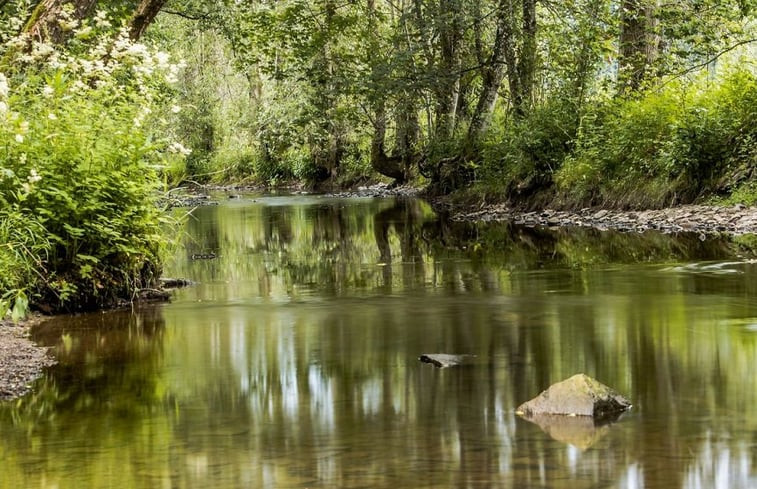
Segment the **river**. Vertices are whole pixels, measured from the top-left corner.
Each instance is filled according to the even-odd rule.
[[[194,279],[199,284],[176,291],[171,304],[56,318],[34,329],[33,339],[53,348],[60,363],[37,382],[33,394],[0,406],[0,488],[491,488],[748,489],[757,487],[757,263],[751,260],[752,238],[700,237],[696,235],[631,234],[587,229],[541,229],[502,224],[453,223],[439,218],[422,200],[251,194],[195,210],[180,233],[165,275]],[[515,416],[515,408],[552,384],[582,371],[612,387],[633,401],[633,408],[614,424],[599,426],[581,421],[563,426],[541,427]],[[421,353],[476,354],[470,366],[440,369],[417,360]]]

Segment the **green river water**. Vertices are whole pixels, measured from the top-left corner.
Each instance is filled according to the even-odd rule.
[[[60,363],[47,371],[29,396],[0,406],[0,488],[482,488],[757,489],[757,265],[744,250],[748,239],[606,232],[582,229],[528,229],[505,224],[477,225],[442,221],[420,200],[250,195],[193,211],[165,275],[195,279],[200,284],[177,291],[171,303],[130,310],[55,318],[33,331],[34,340],[52,347]],[[585,420],[544,428],[515,416],[515,408],[550,385],[583,371],[627,396],[635,406],[612,426],[596,426]],[[476,354],[471,366],[441,369],[417,361],[420,354],[438,352]]]

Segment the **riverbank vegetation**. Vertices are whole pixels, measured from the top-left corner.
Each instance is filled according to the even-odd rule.
[[[135,20],[116,11],[98,10],[85,20],[72,4],[44,1],[37,9],[28,11],[25,24],[20,16],[13,16],[4,33],[0,65],[0,282],[0,319],[9,311],[14,320],[24,316],[30,304],[47,311],[86,309],[108,306],[132,298],[141,289],[151,286],[160,274],[160,251],[165,239],[161,225],[162,215],[156,204],[163,168],[175,164],[185,150],[172,134],[170,99],[180,66],[166,53],[149,49],[133,35]]]
[[[753,203],[757,198],[752,178],[757,162],[756,6],[753,0],[696,1],[610,0],[545,1],[529,0],[423,0],[344,2],[329,0],[240,1],[154,0],[104,1],[90,0],[0,1],[0,268],[0,316],[21,317],[31,304],[50,311],[107,306],[152,286],[160,271],[160,254],[165,242],[157,201],[160,188],[189,183],[303,184],[322,188],[352,186],[375,180],[429,187],[431,193],[477,202],[504,201],[519,205],[657,207],[714,198]]]
[[[553,2],[514,0],[471,2],[464,0],[335,2],[331,0],[290,0],[278,2],[232,2],[214,5],[185,3],[161,16],[153,33],[190,40],[176,46],[189,61],[182,98],[195,109],[184,113],[193,151],[185,178],[196,181],[275,183],[294,180],[323,185],[348,184],[380,176],[391,181],[428,185],[435,194],[455,193],[477,200],[494,200],[529,205],[660,207],[719,195],[754,201],[750,180],[755,162],[755,4],[751,0],[660,2],[645,0]]]

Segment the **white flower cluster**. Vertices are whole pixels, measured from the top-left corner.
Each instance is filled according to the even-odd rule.
[[[168,151],[172,153],[180,154],[184,156],[187,156],[191,154],[191,149],[184,147],[181,143],[177,142],[172,142],[168,147]]]
[[[26,181],[21,183],[21,188],[25,194],[29,194],[32,190],[35,183],[39,182],[42,178],[38,173],[36,169],[32,168],[29,175],[26,180]]]
[[[121,28],[114,38],[107,29],[112,26],[105,11],[98,11],[93,19],[85,21],[84,26],[72,19],[69,12],[65,8],[57,21],[64,30],[72,30],[75,38],[91,40],[91,47],[86,54],[73,55],[48,42],[41,42],[24,34],[13,37],[0,47],[0,51],[13,52],[17,53],[15,60],[24,65],[45,66],[53,70],[65,71],[67,75],[80,81],[91,81],[75,87],[79,92],[86,87],[98,86],[97,80],[111,80],[116,73],[122,73],[126,70],[130,71],[132,81],[143,91],[147,82],[174,84],[178,82],[180,72],[186,65],[185,61],[172,62],[170,54],[162,51],[156,51],[141,43],[131,41],[127,27]]]
[[[104,10],[100,10],[96,12],[94,19],[96,27],[100,28],[105,29],[112,27],[112,23],[109,21],[107,12],[103,11]]]
[[[166,85],[177,83],[186,64],[183,60],[176,60],[168,53],[131,40],[127,28],[123,27],[115,33],[107,11],[98,11],[89,20],[77,21],[70,10],[70,4],[66,4],[56,21],[80,47],[88,46],[87,51],[71,50],[59,45],[38,40],[25,34],[18,35],[0,44],[0,51],[12,54],[14,71],[24,73],[24,82],[16,85],[15,80],[0,72],[0,146],[34,142],[31,132],[47,141],[56,136],[53,127],[61,127],[69,118],[64,118],[66,107],[71,107],[69,100],[80,100],[92,96],[99,100],[114,101],[125,110],[118,115],[128,115],[134,129],[139,129],[154,123],[166,125],[167,115],[179,113],[182,109],[177,105],[166,104],[167,114],[157,117],[150,115],[156,109],[158,100],[163,100]],[[182,157],[189,155],[192,150],[177,142],[166,142],[165,152]],[[34,170],[24,182],[29,188],[39,180],[39,175]],[[22,115],[12,110],[15,106],[32,121],[36,121],[32,126]],[[20,107],[37,108],[27,114]]]
[[[161,51],[153,52],[145,45],[140,43],[136,43],[130,40],[127,29],[122,29],[119,33],[112,45],[112,49],[109,54],[112,59],[121,61],[123,63],[131,66],[138,79],[149,78],[156,74],[161,74],[164,82],[172,84],[177,82],[179,73],[187,64],[182,60],[176,63],[171,63],[171,58],[169,54]]]
[[[23,143],[29,130],[29,123],[21,117],[18,113],[14,112],[9,109],[10,85],[8,80],[4,73],[0,73],[0,127],[9,127],[13,136],[13,140],[17,143]]]

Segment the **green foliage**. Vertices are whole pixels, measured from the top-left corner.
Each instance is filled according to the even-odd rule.
[[[660,91],[648,93],[642,98],[610,100],[591,111],[581,121],[575,152],[568,158],[556,177],[560,191],[571,194],[574,201],[589,203],[610,203],[639,206],[656,206],[692,201],[701,195],[729,191],[726,183],[733,180],[737,171],[744,176],[752,173],[755,163],[754,143],[757,138],[757,129],[754,125],[757,84],[753,73],[741,69],[715,81],[701,79],[692,84],[671,83]]]
[[[335,183],[356,181],[372,173],[368,159],[378,145],[388,157],[405,157],[437,179],[443,174],[460,176],[444,188],[450,190],[473,179],[488,192],[512,199],[543,195],[557,188],[565,202],[599,202],[656,206],[695,198],[705,193],[729,191],[722,181],[750,173],[742,162],[750,160],[749,135],[735,136],[749,117],[750,102],[728,106],[746,94],[715,96],[712,91],[722,78],[694,85],[670,80],[703,67],[714,71],[754,38],[752,2],[707,0],[649,5],[649,22],[643,25],[644,78],[628,100],[614,98],[618,92],[619,38],[625,26],[619,7],[608,0],[535,3],[536,31],[524,24],[525,0],[512,3],[513,15],[503,16],[498,1],[336,2],[332,0],[241,1],[212,4],[190,0],[173,6],[198,21],[165,14],[150,35],[190,62],[183,78],[175,131],[192,151],[184,167],[172,167],[169,173],[172,181],[273,184],[295,180],[311,183],[334,177]],[[499,95],[497,102],[478,119],[479,103],[491,85]],[[534,48],[533,66],[520,64],[525,49]],[[493,110],[494,119],[485,135],[478,125]]]
[[[166,53],[155,53],[122,37],[101,39],[90,53],[74,55],[56,46],[35,45],[30,54],[15,60],[8,77],[0,76],[0,268],[11,271],[0,278],[0,296],[6,308],[11,306],[14,319],[24,314],[29,303],[52,310],[102,307],[133,296],[139,288],[149,287],[160,273],[161,251],[165,238],[161,228],[162,214],[156,204],[163,168],[180,162],[187,151],[170,137],[167,81],[174,80],[179,67],[170,63]],[[109,46],[107,62],[101,59],[104,46]]]
[[[16,209],[3,208],[0,212],[0,269],[4,271],[0,276],[0,320],[10,311],[15,320],[25,315],[28,304],[27,286],[34,283],[39,279],[38,274],[44,272],[44,266],[43,259],[48,256],[51,245],[47,238],[46,232],[39,222],[32,216],[28,216]]]
[[[500,187],[502,197],[517,198],[551,186],[553,172],[559,168],[571,149],[577,129],[577,124],[575,112],[570,103],[563,101],[556,102],[535,108],[527,117],[510,122],[496,121],[495,125],[497,129],[490,131],[489,138],[484,146],[482,163],[477,173],[479,183],[485,187]]]

